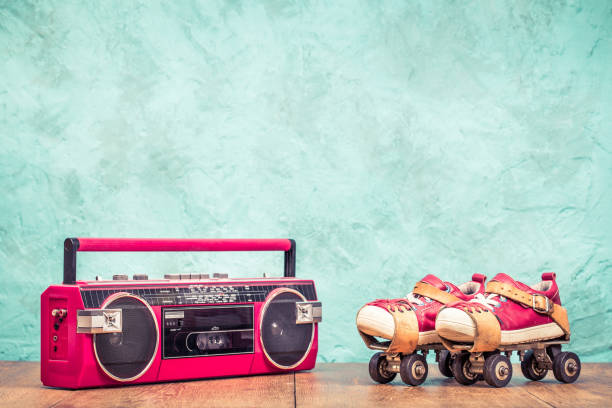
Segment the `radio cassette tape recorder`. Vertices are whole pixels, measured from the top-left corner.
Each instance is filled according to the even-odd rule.
[[[64,244],[64,284],[50,286],[41,296],[41,380],[44,385],[71,389],[216,377],[272,373],[313,369],[318,349],[318,324],[321,320],[321,304],[317,299],[314,281],[295,277],[296,244],[291,239],[145,239],[67,238]],[[276,278],[230,278],[225,274],[173,274],[154,280],[141,273],[133,276],[115,275],[112,280],[81,281],[76,279],[76,253],[87,251],[284,251],[284,276]]]

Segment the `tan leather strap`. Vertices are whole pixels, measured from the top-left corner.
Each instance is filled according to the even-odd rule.
[[[414,288],[412,293],[420,295],[437,301],[445,305],[449,303],[462,300],[456,296],[450,293],[443,291],[432,285],[424,282],[417,282]]]
[[[415,350],[418,344],[419,331],[418,322],[415,312],[412,310],[401,307],[396,307],[394,308],[388,307],[388,311],[393,317],[395,325],[395,329],[393,338],[387,352],[410,354]]]
[[[499,322],[494,314],[490,310],[474,307],[469,304],[467,304],[462,308],[474,322],[475,330],[475,335],[473,345],[468,351],[473,352],[483,352],[496,350],[501,342],[501,328]],[[459,343],[448,340],[440,336],[444,346],[451,351],[457,351],[456,345]]]
[[[386,349],[381,348],[384,344],[379,343],[374,336],[357,330],[368,348],[379,350],[390,353],[400,353],[409,354],[415,351],[418,344],[419,331],[417,318],[415,312],[403,305],[390,305],[385,308],[392,315],[394,322],[394,335]]]
[[[538,313],[544,314],[550,316],[552,320],[560,326],[564,333],[567,340],[570,336],[570,328],[566,309],[560,305],[556,304],[546,296],[539,294],[531,294],[521,290],[510,284],[496,281],[490,281],[486,287],[486,293],[494,293],[508,298],[531,308]]]

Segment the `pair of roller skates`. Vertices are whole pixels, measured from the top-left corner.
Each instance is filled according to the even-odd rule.
[[[537,381],[545,377],[548,371],[552,370],[556,379],[566,383],[574,382],[580,374],[580,360],[575,353],[561,351],[561,345],[569,342],[570,332],[566,309],[562,307],[554,273],[543,273],[541,282],[530,287],[504,274],[498,274],[485,286],[486,276],[474,274],[471,281],[457,286],[429,274],[417,284],[413,291],[404,298],[397,299],[377,300],[362,307],[357,314],[357,328],[367,347],[379,351],[370,359],[369,372],[372,379],[380,383],[389,383],[399,373],[402,380],[408,385],[421,385],[427,377],[428,369],[426,358],[429,351],[435,352],[439,370],[444,376],[453,377],[461,384],[468,385],[484,379],[490,386],[501,387],[506,386],[512,376],[511,354],[517,350],[521,361],[521,371],[527,379]]]

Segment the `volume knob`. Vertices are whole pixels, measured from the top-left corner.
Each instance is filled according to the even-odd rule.
[[[113,280],[128,280],[128,275],[118,274],[114,275],[113,276]]]
[[[133,280],[148,280],[148,275],[146,274],[134,274],[133,276]]]

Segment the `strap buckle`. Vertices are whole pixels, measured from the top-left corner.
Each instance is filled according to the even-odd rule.
[[[546,314],[548,315],[552,313],[553,304],[548,297],[545,296],[541,294],[532,294],[532,309],[537,312],[540,313]],[[544,308],[539,307],[537,304],[536,300],[537,298],[541,298],[544,300],[545,306]]]

